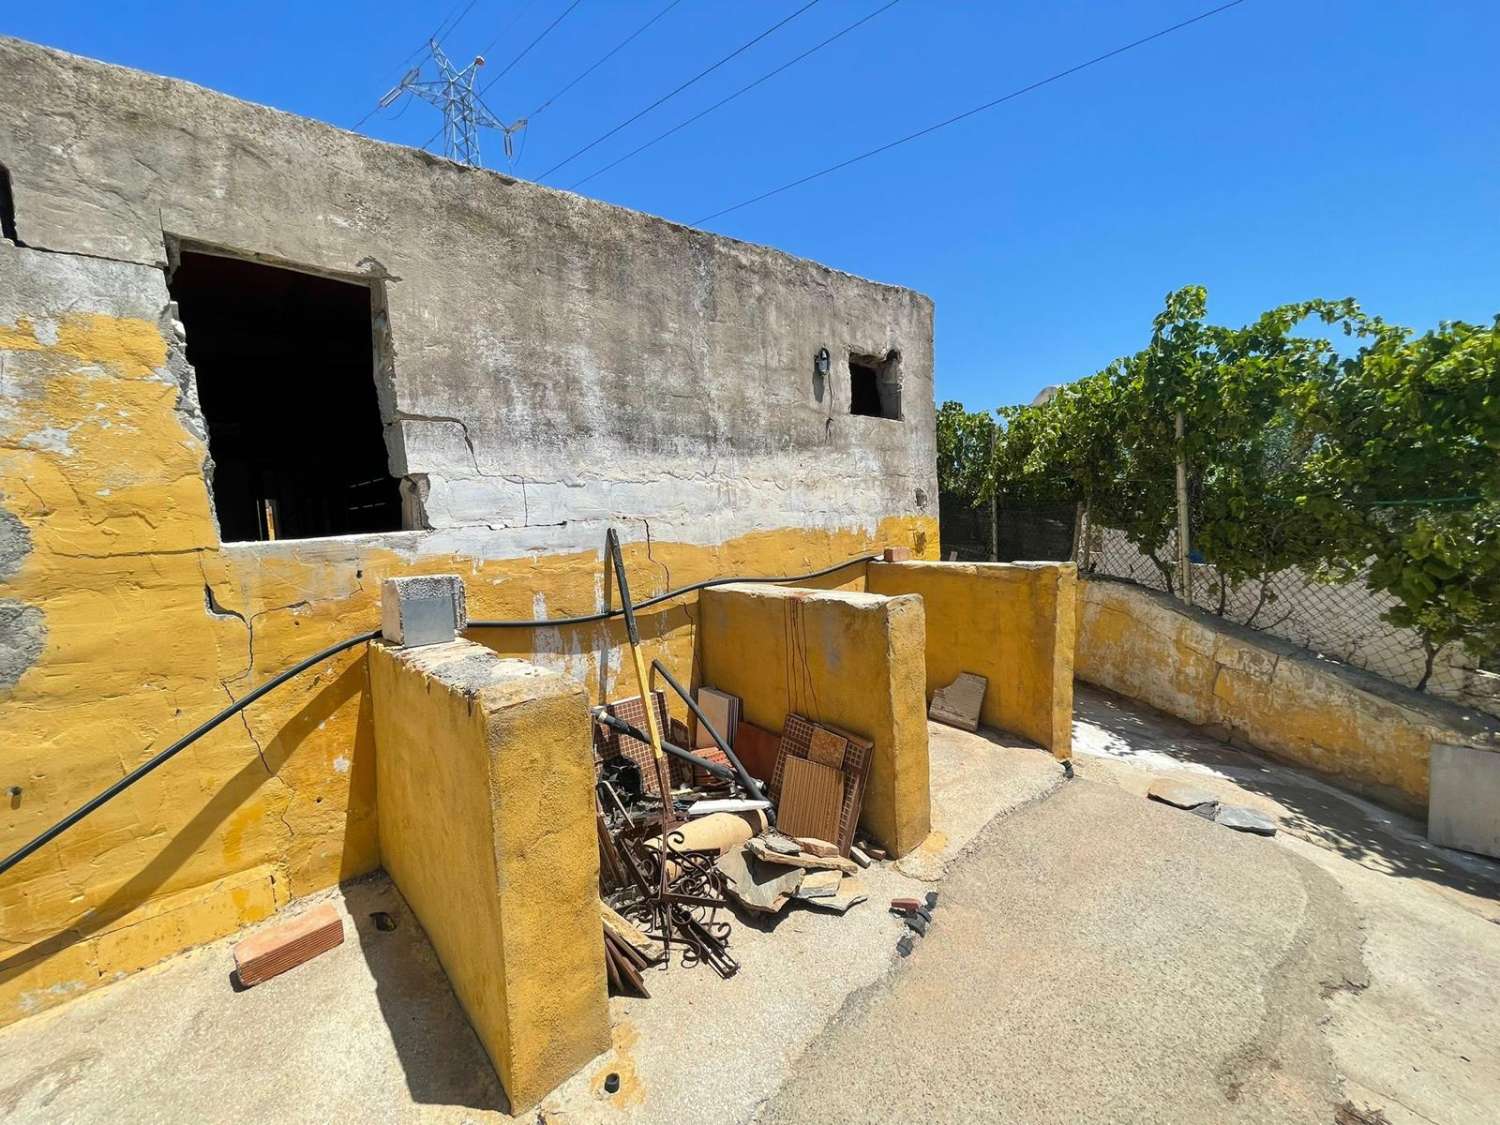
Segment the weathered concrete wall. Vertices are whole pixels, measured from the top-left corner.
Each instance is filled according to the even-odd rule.
[[[1079,677],[1209,729],[1221,737],[1323,773],[1337,783],[1418,815],[1425,814],[1428,792],[1428,759],[1434,744],[1470,744],[1500,739],[1500,723],[1476,711],[1465,711],[1364,672],[1321,659],[1292,644],[1223,621],[1162,594],[1127,583],[1096,579],[1079,583],[1079,625],[1075,666]]]
[[[911,596],[883,597],[865,593],[732,584],[705,591],[700,604],[700,681],[741,697],[746,720],[778,732],[789,712],[836,726],[874,742],[860,825],[898,857],[919,846],[931,830],[928,748],[924,695],[924,617],[921,599]]]
[[[775,527],[874,528],[890,514],[936,518],[930,301],[918,294],[604,204],[455,164],[177,82],[0,39],[0,160],[10,168],[20,237],[32,246],[156,266],[166,264],[165,236],[318,271],[377,281],[387,310],[395,370],[382,390],[393,472],[424,484],[426,522],[443,532],[429,549],[484,554],[595,548],[601,523],[626,516],[650,522],[655,539],[710,544]],[[900,352],[904,421],[850,416],[846,355]],[[835,356],[833,376],[819,395],[812,360],[823,345]]]
[[[958,563],[926,562],[872,563],[868,568],[866,589],[876,594],[920,594],[924,601],[926,626],[926,688],[929,701],[933,692],[953,682],[962,671],[983,675],[989,680],[981,712],[982,724],[1024,735],[1066,760],[1071,754],[1072,700],[1076,571],[1072,564],[1036,563]]]
[[[0,38],[0,160],[12,177],[22,249],[0,242],[0,738],[0,791],[20,785],[21,797],[0,802],[0,853],[8,853],[224,705],[316,649],[378,625],[380,579],[402,573],[462,573],[475,619],[573,615],[604,607],[603,529],[618,525],[637,598],[713,575],[798,573],[897,543],[936,553],[930,303],[922,296],[623,210],[456,165],[181,84]],[[278,904],[378,865],[372,730],[363,653],[356,649],[284,686],[0,880],[0,1022],[7,1022],[266,914]],[[167,238],[372,283],[383,348],[375,371],[392,471],[425,493],[419,528],[384,535],[222,545],[204,471],[211,451],[163,274]],[[634,693],[619,675],[619,628],[475,633],[476,640],[575,675],[595,697]],[[817,349],[902,352],[904,422],[851,416],[841,366],[819,397],[811,362]],[[647,651],[691,672],[693,601],[642,615]]]
[[[372,645],[370,663],[375,732],[381,859],[427,934],[505,1088],[514,1113],[524,1112],[610,1042],[601,926],[590,726],[584,691],[576,681],[525,662],[503,659],[476,643],[461,640],[411,649]]]

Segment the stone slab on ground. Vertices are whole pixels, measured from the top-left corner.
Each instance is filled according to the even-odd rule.
[[[1227,805],[1220,804],[1213,818],[1215,823],[1238,831],[1267,837],[1275,835],[1277,830],[1276,822],[1265,814],[1245,806]]]
[[[988,682],[985,676],[965,672],[959,674],[951,685],[935,690],[929,710],[929,719],[970,732],[977,732],[982,704]]]

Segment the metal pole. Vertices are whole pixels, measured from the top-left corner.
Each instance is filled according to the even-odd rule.
[[[1187,466],[1185,452],[1185,421],[1183,412],[1179,409],[1175,416],[1176,452],[1176,490],[1178,521],[1178,563],[1180,595],[1190,605],[1193,601],[1192,582],[1189,558],[1189,528],[1187,482]]]
[[[625,620],[639,694],[646,716],[649,739],[663,807],[662,824],[664,831],[676,824],[675,812],[673,808],[670,778],[653,699],[650,689],[633,606],[631,601],[618,536],[612,527],[607,530],[606,547],[612,563]],[[665,891],[665,866],[663,866],[663,891]]]
[[[990,484],[989,514],[990,518],[990,547],[989,558],[991,562],[998,561],[998,525],[997,492],[993,479]],[[998,427],[992,425],[990,444],[990,472],[994,470],[993,460],[996,443]]]

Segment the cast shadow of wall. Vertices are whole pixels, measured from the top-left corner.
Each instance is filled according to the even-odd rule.
[[[362,697],[355,748],[351,748],[351,770],[367,771],[373,793],[373,728],[365,685],[365,660],[361,658],[345,667],[291,715],[264,748],[264,760],[247,744],[246,761],[144,866],[99,904],[74,922],[0,960],[0,980],[11,971],[38,965],[76,944],[106,930],[148,902],[162,888],[242,805],[253,797],[299,749],[306,737],[358,692]],[[173,770],[176,760],[169,760],[158,770]],[[137,784],[150,786],[150,775]],[[235,873],[227,870],[220,877]]]

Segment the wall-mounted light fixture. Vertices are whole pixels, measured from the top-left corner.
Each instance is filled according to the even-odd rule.
[[[815,398],[818,403],[823,402],[827,385],[828,378],[831,368],[831,358],[827,347],[820,347],[815,354],[813,388]]]

